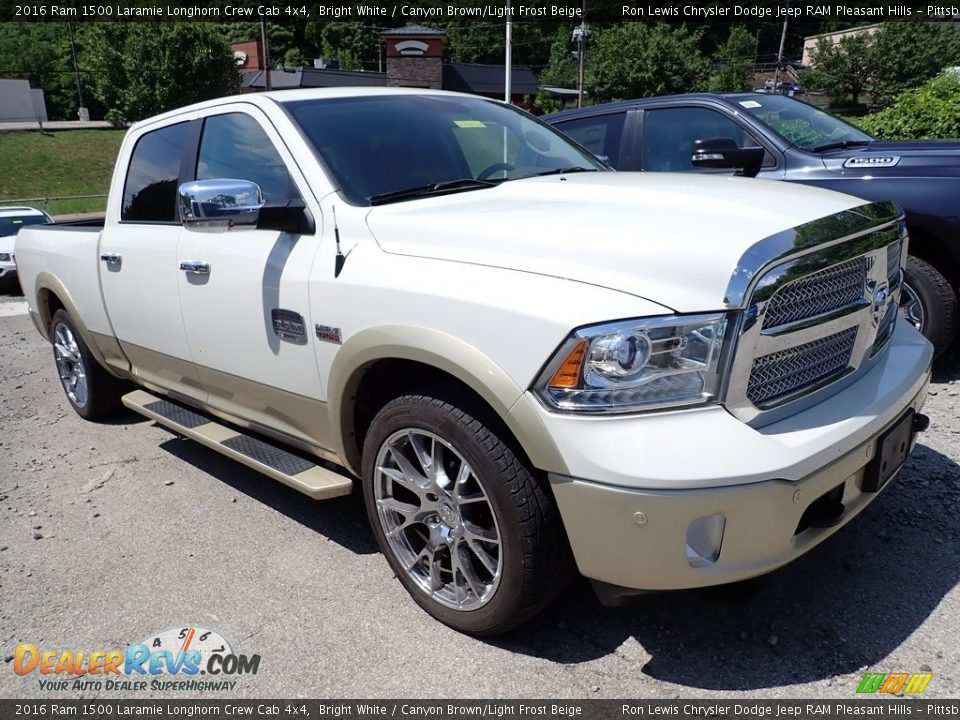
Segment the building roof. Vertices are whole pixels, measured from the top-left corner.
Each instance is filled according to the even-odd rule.
[[[401,27],[387,29],[380,34],[383,36],[406,35],[431,36],[443,36],[447,35],[444,31],[433,29],[420,25],[408,25]]]
[[[443,65],[442,86],[444,90],[489,95],[503,95],[505,88],[505,66],[465,63],[450,63]],[[514,66],[511,73],[512,95],[536,95],[539,88],[536,77],[530,67]]]
[[[309,68],[294,68],[287,70],[270,70],[271,89],[283,89],[325,87],[347,87],[364,86],[383,87],[387,85],[386,73]],[[264,73],[261,69],[242,73],[241,86],[245,88],[265,88]]]

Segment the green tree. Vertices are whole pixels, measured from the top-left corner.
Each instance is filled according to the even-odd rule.
[[[378,66],[379,41],[380,29],[373,22],[353,21],[320,21],[306,23],[305,38],[309,46],[316,48],[317,55],[338,60],[342,69],[351,70],[375,70]]]
[[[91,23],[83,27],[84,50],[80,61],[90,80],[91,91],[107,109],[106,118],[115,125],[121,125],[188,104],[232,93],[239,85],[239,76],[229,46],[217,29],[202,23]]]
[[[276,68],[280,66],[298,66],[304,55],[302,47],[302,40],[297,39],[298,26],[292,23],[268,22],[267,29],[271,67]],[[217,28],[225,40],[229,43],[258,40],[262,37],[260,22],[221,22],[209,24],[213,27]]]
[[[737,25],[732,27],[728,38],[718,49],[716,57],[721,63],[718,71],[711,81],[711,90],[715,92],[731,92],[748,91],[752,89],[756,47],[756,38],[743,25]]]
[[[705,90],[709,73],[709,62],[699,50],[701,31],[690,31],[685,25],[675,28],[662,23],[650,26],[637,22],[626,22],[595,31],[588,42],[586,87],[591,100],[598,103],[621,99]]]
[[[801,73],[801,79],[809,87],[821,90],[833,98],[834,103],[848,101],[857,106],[871,83],[869,74],[874,64],[871,59],[872,37],[866,33],[842,37],[838,42],[834,43],[827,39],[821,38],[812,54],[811,61],[811,68]]]
[[[577,88],[578,76],[578,65],[571,52],[575,49],[572,41],[570,28],[561,27],[556,30],[551,44],[547,67],[541,73],[539,79],[541,85],[569,88]]]
[[[960,139],[960,82],[955,72],[946,72],[918,88],[901,94],[890,108],[854,120],[857,124],[867,132],[881,139],[889,140],[912,139]]]
[[[0,77],[25,79],[30,82],[31,87],[43,89],[49,119],[76,119],[78,104],[77,86],[66,23],[12,23],[0,23]]]
[[[869,89],[872,94],[871,108],[882,108],[891,106],[899,95],[910,89],[917,88],[936,76],[948,67],[960,65],[960,33],[953,23],[929,22],[888,22],[882,24],[873,37],[868,59]]]

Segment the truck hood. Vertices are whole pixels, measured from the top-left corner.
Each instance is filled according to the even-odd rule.
[[[865,204],[863,200],[839,193],[777,181],[733,177],[659,173],[593,172],[510,181],[495,187],[374,207],[367,213],[368,226],[384,252],[485,265],[579,281],[635,295],[683,313],[723,309],[727,286],[745,250],[764,238],[821,217]]]
[[[826,151],[822,156],[825,167],[833,173],[850,176],[881,176],[930,178],[937,177],[960,177],[960,141],[950,140],[935,140],[931,141],[876,141],[864,146],[856,146],[841,150]],[[872,158],[892,159],[895,164],[888,165],[868,164],[850,165],[855,162],[861,163]]]

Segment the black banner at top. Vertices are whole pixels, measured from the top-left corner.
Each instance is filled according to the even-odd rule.
[[[882,2],[871,0],[819,3],[779,0],[716,0],[705,2],[698,0],[516,0],[370,0],[363,2],[292,0],[5,0],[0,5],[0,21],[53,22],[118,21],[257,21],[264,19],[275,22],[288,20],[373,22],[388,26],[411,24],[429,25],[430,21],[564,21],[613,22],[632,21],[681,23],[771,21],[793,20],[868,23],[887,21],[960,21],[960,0],[954,5]]]

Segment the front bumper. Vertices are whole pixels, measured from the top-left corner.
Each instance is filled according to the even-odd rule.
[[[883,359],[857,382],[824,401],[779,422],[755,430],[718,408],[662,415],[663,429],[657,428],[655,415],[644,417],[643,433],[618,446],[605,441],[590,450],[591,433],[581,434],[573,464],[615,470],[590,479],[553,471],[548,474],[580,572],[588,578],[622,588],[657,590],[692,588],[736,581],[769,572],[789,562],[821,542],[863,510],[879,494],[862,490],[865,469],[877,451],[877,439],[911,409],[918,412],[923,407],[930,375],[931,347],[912,327],[900,322]],[[713,561],[691,560],[687,544],[692,522],[722,516],[719,554]],[[810,506],[825,497],[843,504],[834,525],[806,527],[811,515]],[[626,483],[622,468],[633,466],[634,474]],[[679,482],[669,484],[667,472]]]
[[[11,281],[17,279],[17,265],[13,262],[0,262],[0,281]]]

